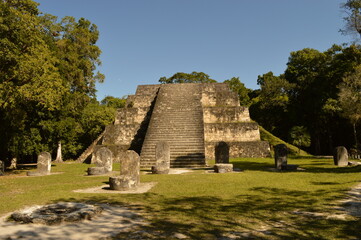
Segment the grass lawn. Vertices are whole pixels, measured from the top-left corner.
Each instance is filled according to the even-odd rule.
[[[331,218],[326,217],[336,212],[338,201],[346,197],[346,192],[361,181],[361,166],[355,167],[338,168],[334,166],[332,159],[324,159],[306,158],[300,159],[292,158],[288,160],[289,164],[298,164],[305,171],[289,172],[278,172],[270,171],[274,164],[274,159],[243,159],[231,159],[235,167],[243,170],[243,172],[222,174],[207,173],[203,170],[197,170],[192,173],[177,175],[141,175],[141,182],[158,182],[148,193],[140,194],[101,194],[97,193],[89,194],[72,192],[72,190],[98,186],[108,181],[108,176],[85,176],[85,171],[90,165],[77,163],[67,164],[56,164],[51,171],[64,173],[38,177],[27,177],[25,173],[20,171],[16,174],[0,177],[0,215],[34,204],[54,203],[60,201],[86,201],[117,204],[129,206],[142,212],[149,223],[145,230],[159,235],[153,239],[170,239],[173,233],[182,233],[193,239],[236,239],[253,237],[257,239],[361,239],[361,221],[350,216],[345,219]],[[326,213],[320,217],[309,214],[298,214],[307,212]],[[119,164],[114,164],[114,168],[119,170]],[[120,239],[127,236],[119,234]]]

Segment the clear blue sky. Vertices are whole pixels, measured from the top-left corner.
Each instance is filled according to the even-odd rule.
[[[205,72],[212,78],[220,82],[233,77],[238,77],[248,88],[257,89],[257,76],[272,71],[277,75],[284,72],[290,52],[308,48],[314,48],[323,52],[334,44],[349,42],[353,39],[341,35],[338,30],[343,27],[343,13],[339,5],[347,0],[60,0],[37,0],[40,4],[39,8],[42,12],[52,14],[61,18],[65,16],[84,17],[97,25],[101,34],[98,44],[102,51],[102,65],[99,70],[106,76],[105,83],[97,85],[99,101],[107,95],[118,97],[134,93],[138,84],[157,84],[160,77],[164,76],[169,77],[177,72],[189,73],[193,71]]]

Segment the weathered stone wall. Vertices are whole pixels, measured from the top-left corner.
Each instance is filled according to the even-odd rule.
[[[102,147],[106,147],[112,152],[113,156],[113,162],[116,163],[120,163],[121,161],[125,156],[125,154],[129,147],[129,145],[117,145],[108,144],[104,145],[97,145],[94,150],[92,158],[91,163],[94,163],[95,159],[94,153],[99,149]]]
[[[135,135],[139,129],[140,128],[140,124],[128,124],[124,125],[108,125],[106,128],[102,143],[103,145],[106,144],[118,144],[122,145],[126,144],[130,145]]]
[[[118,109],[116,115],[114,125],[134,124],[141,124],[144,120],[144,119],[148,112],[150,108],[150,104],[148,107],[144,107],[134,108],[136,107],[130,108],[122,108]]]
[[[258,124],[254,122],[244,122],[240,123],[205,123],[204,126],[205,141],[207,142],[214,141],[237,142],[256,141],[260,141],[260,136]]]
[[[249,111],[247,107],[237,106],[232,106],[228,107],[203,107],[203,117],[204,123],[224,123],[243,122],[247,122],[251,121],[249,114]]]
[[[145,132],[147,129],[153,104],[156,98],[160,85],[141,85],[137,87],[136,95],[129,95],[127,99],[126,107],[117,110],[114,123],[106,127],[102,140],[100,145],[95,146],[93,152],[102,146],[106,146],[113,152],[114,162],[119,162],[124,156],[125,152],[129,149],[137,151],[139,154],[141,145],[144,139]]]
[[[157,93],[161,85],[162,84],[157,84],[153,85],[140,85],[138,86],[136,91],[136,95],[150,95],[155,96]]]
[[[132,108],[130,107],[137,108],[149,107],[154,99],[155,95],[129,95],[126,102],[126,106]]]
[[[240,106],[237,93],[231,92],[227,84],[223,83],[212,83],[210,84],[204,84],[202,94],[203,115],[204,127],[205,153],[206,159],[215,159],[215,146],[220,142],[226,142],[229,147],[229,157],[270,157],[269,143],[260,140],[259,128],[257,123],[251,121],[248,108]]]
[[[229,157],[235,158],[236,157],[271,157],[270,152],[270,147],[268,142],[264,141],[239,142],[229,142],[225,141],[229,147]],[[206,142],[205,145],[205,153],[206,159],[214,159],[215,157],[215,147],[218,142]]]
[[[238,97],[239,96],[235,93],[230,91],[227,84],[225,83],[211,83],[207,84],[204,84],[202,90],[202,104],[204,107],[211,106],[238,106],[240,105]]]

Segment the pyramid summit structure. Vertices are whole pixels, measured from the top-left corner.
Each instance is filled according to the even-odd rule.
[[[237,94],[231,91],[226,83],[181,83],[175,84],[141,85],[137,88],[136,94],[128,96],[125,108],[118,109],[114,123],[106,127],[104,133],[81,156],[77,161],[84,161],[89,154],[102,146],[108,147],[113,153],[115,162],[120,161],[127,150],[133,150],[140,154],[141,160],[141,167],[152,167],[155,163],[155,147],[158,142],[164,141],[168,143],[170,148],[171,167],[198,167],[205,166],[208,160],[215,158],[215,145],[221,142],[227,143],[230,157],[270,157],[270,150],[268,142],[261,141],[258,124],[250,119],[248,108],[240,106]]]

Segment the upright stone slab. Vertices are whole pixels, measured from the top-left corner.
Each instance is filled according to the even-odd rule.
[[[113,158],[113,154],[112,153],[109,149],[105,147],[101,147],[95,152],[94,157],[94,162],[96,165],[96,167],[94,167],[88,168],[88,175],[100,175],[108,173],[112,171]]]
[[[156,165],[154,166],[152,166],[152,173],[155,174],[167,174],[169,173],[170,165],[170,148],[168,143],[164,141],[161,141],[156,144],[155,152],[156,158]]]
[[[17,168],[17,158],[12,158],[10,167],[8,168],[12,170],[18,169]]]
[[[0,176],[3,176],[5,171],[5,163],[4,162],[0,160]]]
[[[221,163],[229,163],[229,147],[227,143],[222,141],[222,142],[217,143],[215,147],[215,160],[216,164]]]
[[[229,164],[219,163],[220,164],[215,164],[214,167],[214,171],[217,173],[222,173],[233,172],[233,164]]]
[[[51,154],[48,152],[42,152],[38,155],[37,166],[37,172],[38,172],[45,175],[50,173],[51,167]]]
[[[287,159],[288,149],[286,145],[284,144],[279,144],[275,146],[274,145],[274,149],[275,155],[274,153],[275,161],[275,167],[280,170],[285,168],[286,165],[287,167]]]
[[[51,168],[51,154],[48,152],[42,152],[38,155],[37,164],[37,170],[32,172],[27,172],[27,175],[30,176],[41,176],[50,174]]]
[[[134,188],[135,188],[139,185],[140,181],[140,158],[138,154],[134,151],[129,149],[126,153],[124,158],[122,159],[121,164],[120,176],[116,177],[110,177],[109,180],[110,185],[110,189],[115,190],[128,190]]]
[[[335,148],[334,153],[333,160],[334,158],[334,164],[340,167],[343,167],[348,166],[348,154],[347,149],[343,146],[339,146]]]

